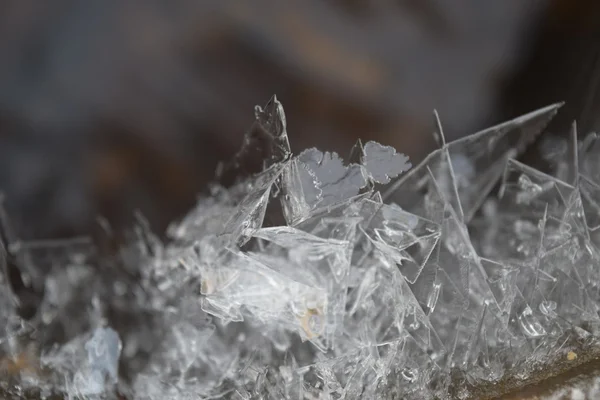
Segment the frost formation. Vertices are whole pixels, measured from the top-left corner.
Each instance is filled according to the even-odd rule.
[[[264,156],[262,171],[227,188],[216,185],[182,221],[170,227],[166,242],[152,234],[142,219],[133,233],[132,245],[109,257],[98,257],[103,243],[90,247],[68,243],[57,246],[21,246],[2,255],[18,267],[26,286],[43,288],[43,297],[33,318],[19,317],[19,297],[5,275],[0,276],[0,343],[4,390],[11,393],[33,390],[42,397],[58,392],[85,398],[120,396],[133,399],[323,399],[470,398],[478,385],[494,384],[508,377],[525,380],[543,366],[568,356],[577,342],[592,346],[600,333],[600,142],[593,135],[578,143],[575,129],[554,174],[543,173],[514,160],[555,115],[560,105],[553,105],[447,144],[438,120],[437,131],[442,145],[412,170],[406,156],[376,142],[356,143],[346,165],[337,154],[310,149],[294,156],[290,150],[282,105],[274,98],[256,113]],[[242,151],[230,167],[239,168],[250,151]],[[22,356],[32,360],[28,367],[14,367]],[[254,138],[246,137],[245,145],[256,145]],[[492,194],[500,182],[499,196]],[[108,227],[102,237],[111,237]]]

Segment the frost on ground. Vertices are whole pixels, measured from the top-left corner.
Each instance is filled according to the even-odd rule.
[[[419,399],[473,396],[471,388],[508,378],[523,380],[556,357],[566,359],[574,342],[591,344],[600,333],[600,143],[593,135],[578,143],[576,130],[558,158],[554,157],[555,174],[545,174],[514,159],[545,127],[560,107],[555,104],[451,143],[446,143],[438,120],[436,131],[442,146],[413,169],[406,156],[375,142],[356,143],[346,164],[338,154],[309,149],[295,156],[290,151],[282,105],[274,98],[263,108],[257,107],[256,121],[259,131],[263,170],[226,188],[216,185],[181,222],[172,225],[165,241],[152,234],[142,218],[130,237],[130,245],[117,252],[108,252],[111,234],[105,223],[94,246],[71,242],[15,246],[4,221],[5,267],[22,273],[20,291],[3,273],[0,282],[0,338],[3,387],[8,393],[34,393],[42,397],[57,393],[87,398],[120,396],[135,399]],[[22,318],[23,293],[40,293],[33,318]],[[242,168],[253,151],[245,147],[220,174]],[[256,137],[246,137],[246,146],[257,147]],[[493,189],[500,182],[499,196]]]

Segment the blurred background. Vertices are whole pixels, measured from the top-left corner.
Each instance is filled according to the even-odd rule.
[[[213,177],[217,162],[231,157],[241,144],[242,137],[253,121],[253,108],[276,94],[285,107],[291,143],[295,151],[314,146],[346,155],[357,138],[372,139],[395,147],[416,162],[434,148],[432,110],[438,109],[448,138],[453,139],[556,101],[569,102],[550,129],[560,136],[574,118],[586,132],[596,127],[600,74],[600,2],[593,0],[293,0],[216,1],[200,0],[93,1],[59,0],[43,2],[24,0],[0,2],[0,183],[12,221],[22,238],[68,236],[89,231],[100,214],[118,228],[130,226],[134,209],[139,209],[159,232],[191,207]]]

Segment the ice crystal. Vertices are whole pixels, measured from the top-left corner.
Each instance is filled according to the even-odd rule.
[[[121,344],[118,334],[110,328],[97,328],[85,342],[79,337],[43,356],[41,360],[41,365],[59,373],[58,387],[62,387],[60,380],[64,380],[63,391],[78,396],[90,396],[102,394],[118,382],[118,362],[121,350]]]
[[[143,219],[133,232],[132,245],[106,259],[63,243],[61,256],[43,264],[30,245],[8,253],[29,259],[17,265],[25,283],[45,287],[35,318],[25,321],[18,314],[20,299],[7,278],[0,279],[0,343],[7,358],[13,360],[33,341],[41,370],[18,371],[20,387],[42,387],[44,393],[60,391],[77,396],[107,396],[117,394],[134,399],[182,399],[193,398],[270,399],[465,398],[477,396],[477,388],[507,380],[523,383],[539,369],[563,359],[573,363],[576,345],[596,346],[600,330],[600,144],[594,134],[579,143],[575,126],[561,158],[554,159],[554,171],[541,172],[515,159],[540,134],[561,105],[553,105],[447,144],[436,114],[436,134],[441,146],[413,169],[406,156],[376,142],[357,143],[346,163],[335,153],[309,149],[295,156],[290,150],[283,107],[274,97],[264,108],[256,107],[256,122],[233,161],[220,169],[218,177],[239,176],[230,186],[212,186],[211,195],[200,199],[195,209],[168,230],[168,241],[153,235]],[[261,172],[246,174],[243,169],[256,167],[256,154],[261,154]]]

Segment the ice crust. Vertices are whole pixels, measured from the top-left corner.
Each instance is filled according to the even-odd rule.
[[[275,97],[263,108],[256,108],[256,121],[262,133],[263,171],[225,188],[217,184],[183,220],[170,226],[167,241],[154,236],[142,218],[133,233],[132,244],[107,261],[96,254],[67,243],[52,260],[27,247],[18,251],[28,256],[28,265],[45,265],[43,276],[44,295],[35,318],[26,321],[18,317],[19,301],[4,273],[0,278],[0,344],[5,360],[15,360],[24,353],[32,354],[36,366],[6,373],[5,387],[37,388],[42,396],[55,392],[86,398],[121,396],[134,399],[322,399],[469,398],[469,388],[511,377],[524,380],[538,368],[568,354],[570,339],[592,342],[600,333],[600,141],[592,134],[579,143],[575,126],[561,158],[555,160],[554,171],[542,172],[514,160],[544,129],[560,107],[559,103],[447,144],[436,114],[436,133],[441,146],[413,169],[406,156],[376,142],[356,143],[346,164],[337,154],[309,149],[295,156],[290,150],[283,108]],[[246,166],[244,158],[253,152],[243,148],[232,167]],[[36,286],[26,267],[19,272]],[[461,390],[450,392],[458,379]],[[257,145],[249,137],[245,146]]]

